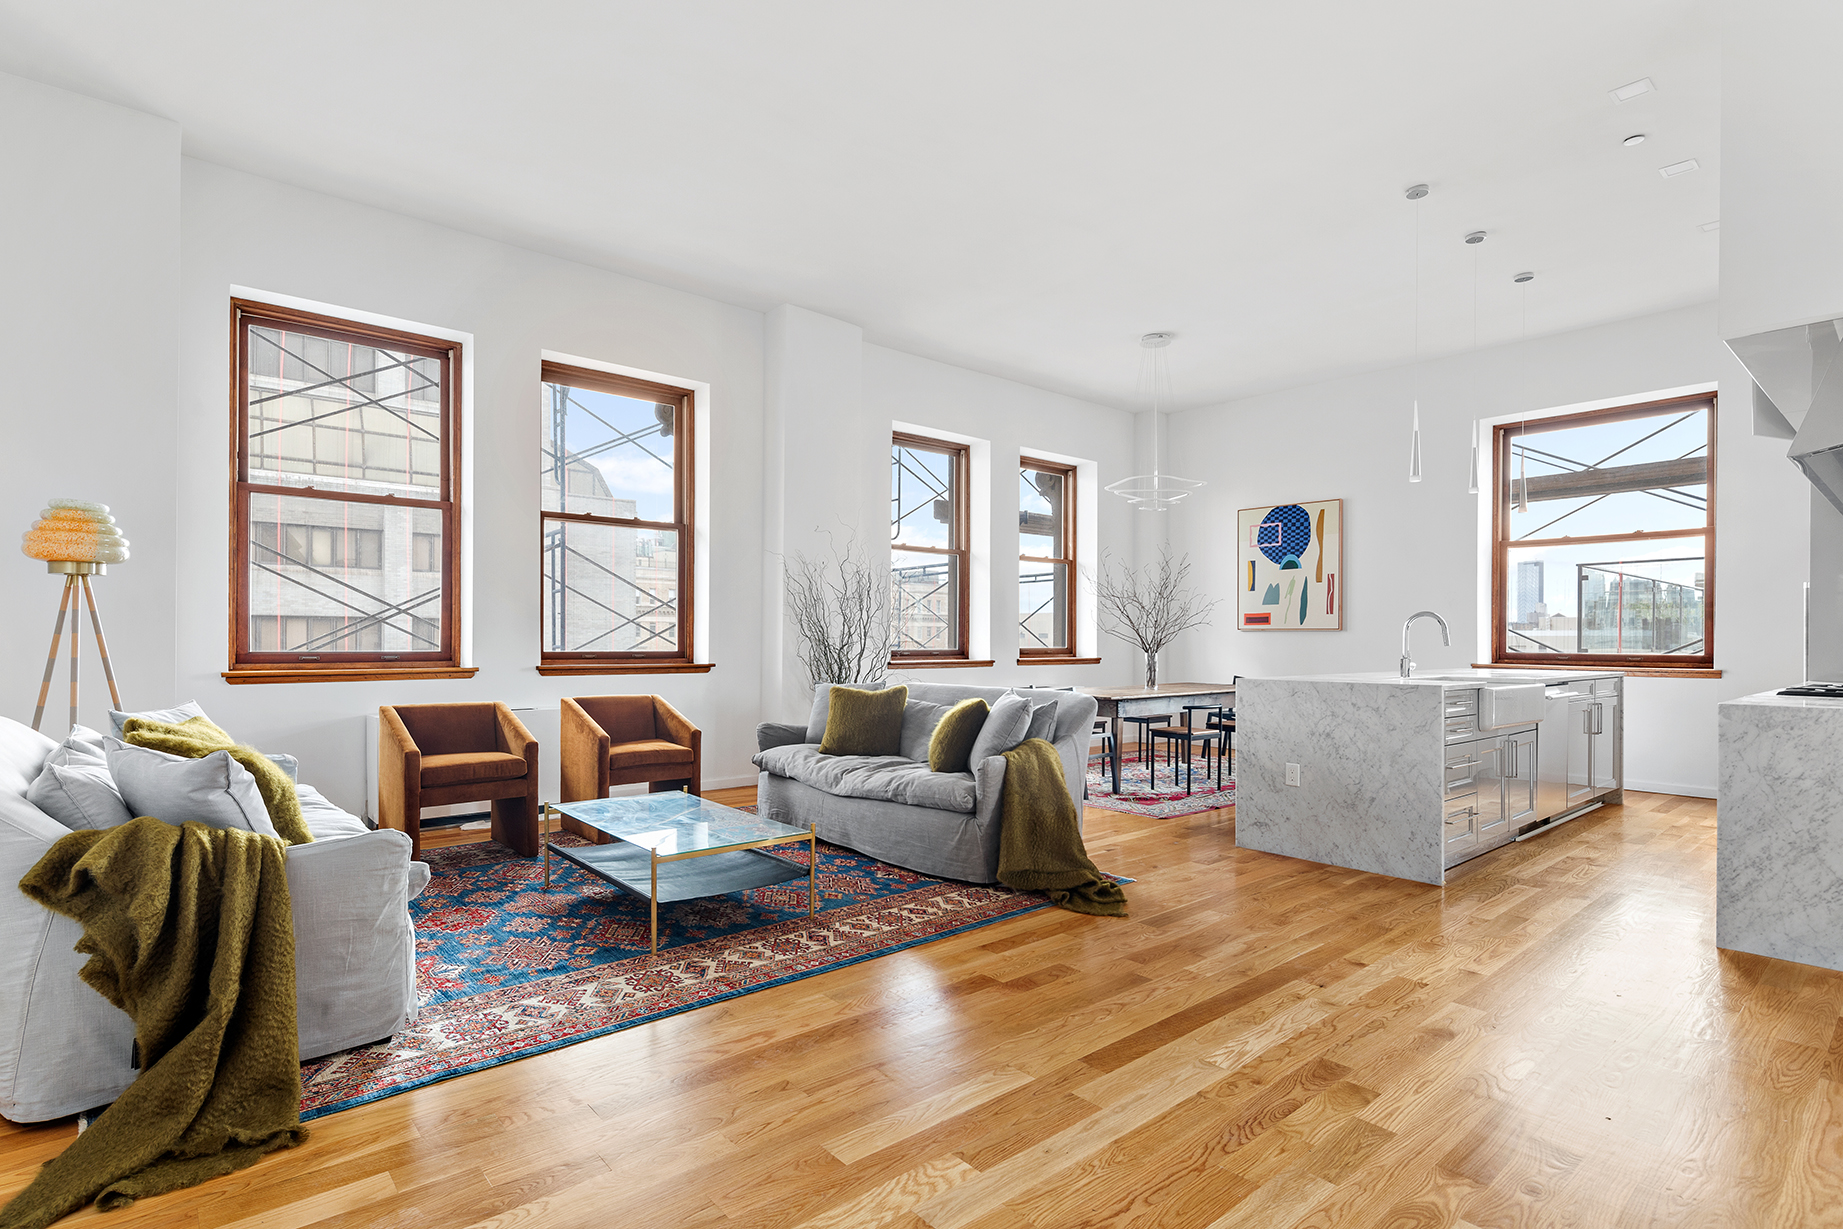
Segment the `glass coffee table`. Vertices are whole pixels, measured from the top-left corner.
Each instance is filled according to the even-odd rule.
[[[611,843],[580,847],[555,847],[555,853],[650,904],[653,953],[658,953],[658,904],[725,894],[808,877],[809,916],[816,912],[816,833],[794,828],[688,794],[682,791],[560,803],[545,804],[545,891],[549,891],[552,845],[548,838],[550,813],[562,814],[616,839]],[[805,865],[765,851],[765,846],[807,842],[810,856]]]

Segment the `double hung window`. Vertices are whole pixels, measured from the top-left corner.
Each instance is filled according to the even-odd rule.
[[[964,660],[968,658],[969,549],[967,524],[969,448],[964,444],[896,432],[892,439],[891,498],[891,603],[894,626],[893,661]]]
[[[1702,668],[1713,667],[1713,620],[1715,396],[1705,395],[1501,426],[1495,428],[1494,567],[1494,661],[1500,664]]]
[[[693,394],[689,390],[547,361],[542,368],[541,514],[542,592],[541,673],[642,672],[692,668]]]
[[[1067,657],[1075,653],[1075,467],[1022,457],[1019,474],[1019,657]]]
[[[234,338],[231,659],[231,681],[309,681],[322,678],[467,675],[459,663],[458,511],[460,438],[456,390],[462,348],[455,342],[238,300],[232,304]]]

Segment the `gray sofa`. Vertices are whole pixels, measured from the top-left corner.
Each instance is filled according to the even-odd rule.
[[[77,977],[86,957],[73,951],[82,931],[77,922],[39,906],[14,886],[68,829],[27,800],[28,789],[57,743],[16,722],[0,718],[0,902],[0,1102],[0,1116],[15,1122],[44,1122],[112,1102],[139,1073],[129,1064],[134,1023]],[[387,1038],[415,1013],[415,935],[406,905],[429,883],[429,867],[410,858],[410,841],[399,831],[373,831],[305,784],[297,788],[313,842],[289,848],[286,864],[295,933],[298,1039],[303,1060]]]
[[[932,773],[927,767],[925,722],[916,720],[926,705],[951,705],[972,696],[992,702],[1011,690],[1037,704],[1056,704],[1051,741],[1062,761],[1066,787],[1080,817],[1089,743],[1097,705],[1091,696],[1064,690],[911,684],[903,734],[904,755],[875,757],[818,755],[829,707],[830,684],[817,685],[813,710],[806,725],[767,723],[758,726],[759,814],[791,826],[816,828],[819,838],[925,874],[975,883],[995,883],[1002,821],[1002,790],[1007,761],[1000,755],[989,756],[965,774]]]

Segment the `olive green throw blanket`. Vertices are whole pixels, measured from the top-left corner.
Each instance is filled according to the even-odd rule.
[[[997,878],[1008,887],[1046,892],[1054,904],[1073,911],[1095,915],[1126,916],[1127,904],[1123,888],[1104,877],[1086,855],[1075,808],[1067,787],[1060,758],[1049,741],[1030,739],[1004,754],[1007,764],[1002,790],[1002,825]]]
[[[133,1084],[0,1212],[0,1229],[43,1226],[93,1200],[103,1209],[192,1185],[252,1164],[266,1152],[302,1142],[293,933],[283,845],[271,837],[188,822],[179,828],[146,816],[112,829],[76,831],[59,839],[19,884],[30,898],[81,923],[85,933],[75,949],[91,957],[80,972],[83,980],[134,1019],[142,1071]]]
[[[306,844],[314,840],[304,820],[294,782],[280,766],[253,747],[241,744],[203,715],[174,725],[143,718],[128,718],[123,725],[123,740],[127,743],[195,760],[222,749],[253,775],[268,815],[278,834],[290,845]]]

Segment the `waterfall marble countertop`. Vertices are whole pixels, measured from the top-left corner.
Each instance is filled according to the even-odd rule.
[[[1444,670],[1433,666],[1407,680],[1390,671],[1284,677],[1244,677],[1237,681],[1237,842],[1241,847],[1434,884],[1445,882],[1443,803],[1445,798],[1446,694],[1496,683],[1560,685],[1587,679],[1620,677],[1621,671]],[[1287,785],[1287,765],[1299,765],[1300,784]]]
[[[1721,947],[1843,971],[1843,775],[1843,700],[1759,693],[1719,704],[1717,944]]]

